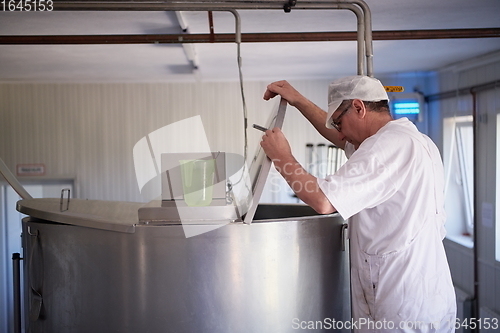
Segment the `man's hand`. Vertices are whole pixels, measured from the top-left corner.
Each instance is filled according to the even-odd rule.
[[[280,128],[276,127],[271,130],[267,130],[263,136],[261,143],[260,143],[266,154],[272,161],[279,160],[286,160],[292,158],[292,154],[290,146],[288,142]]]
[[[319,187],[317,179],[306,171],[296,160],[293,156],[287,139],[279,128],[274,128],[271,130],[267,130],[261,141],[261,145],[267,155],[273,162],[276,169],[284,178],[299,198],[314,209],[321,214],[327,214],[335,212],[335,208],[333,207],[328,199]]]
[[[279,81],[269,84],[263,98],[266,100],[268,100],[280,94],[284,99],[288,101],[289,104],[293,106],[297,106],[297,103],[304,98],[297,90],[290,85],[287,81],[283,80],[284,81]]]

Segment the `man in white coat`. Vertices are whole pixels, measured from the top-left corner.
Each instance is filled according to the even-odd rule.
[[[322,214],[337,212],[345,219],[349,219],[349,231],[351,251],[351,276],[353,323],[356,332],[453,332],[455,327],[456,305],[454,290],[443,245],[445,216],[444,207],[444,179],[442,161],[437,147],[406,118],[393,120],[389,110],[387,93],[379,80],[365,76],[351,76],[330,83],[327,114],[299,93],[286,81],[275,82],[269,85],[263,98],[267,100],[279,94],[299,110],[325,138],[345,150],[348,160],[335,174],[319,179],[306,172],[293,156],[287,140],[279,128],[266,131],[261,143],[263,149],[300,199]]]

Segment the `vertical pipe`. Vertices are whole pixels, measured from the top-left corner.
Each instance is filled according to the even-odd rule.
[[[477,156],[478,137],[477,106],[477,94],[473,88],[471,88],[470,92],[472,96],[473,134],[473,166],[474,170],[473,175],[473,209],[474,213],[473,218],[473,252],[474,262],[473,260],[474,268],[474,294],[472,310],[472,318],[479,318],[479,292],[478,251],[478,233],[479,229],[478,208],[478,183],[479,179],[478,175],[479,165],[479,160]],[[473,332],[479,332],[476,326]]]
[[[364,0],[344,0],[337,6],[340,6],[336,8],[348,9],[354,12],[358,18],[358,28],[360,25],[360,21],[362,21],[363,31],[363,36],[364,48],[358,44],[358,53],[365,51],[366,59],[366,75],[373,77],[373,50],[372,27],[371,11],[369,7]],[[331,0],[323,0],[322,3],[326,3],[330,4],[331,9],[335,9],[335,5],[331,5]],[[364,75],[364,66],[362,72],[358,70],[358,75]],[[359,42],[360,36],[360,29],[358,29],[358,40]],[[361,57],[363,58],[363,53],[361,53]],[[312,8],[311,4],[309,8]],[[359,10],[361,7],[361,13]],[[358,58],[358,64],[360,61]]]
[[[242,100],[243,115],[244,145],[244,166],[246,166],[248,146],[248,115],[244,90],[242,69],[241,46],[241,18],[238,12],[234,8],[226,11],[228,11],[232,13],[235,19],[235,42],[237,45],[237,60],[239,79],[240,88],[240,92]]]
[[[355,0],[354,3],[358,4],[362,9],[364,14],[365,30],[365,35],[364,37],[365,41],[366,55],[367,65],[366,63],[367,71],[367,75],[373,78],[373,51],[372,32],[372,28],[371,11],[366,3],[362,0]]]
[[[210,43],[214,43],[215,40],[214,35],[214,30],[213,15],[212,11],[208,11],[209,28],[210,34]]]
[[[12,257],[13,263],[13,285],[14,307],[14,333],[21,333],[21,302],[20,271],[20,260],[22,260],[19,253],[13,253]]]
[[[352,11],[356,15],[357,21],[357,75],[365,75],[365,65],[364,56],[366,45],[366,24],[365,19],[363,13],[359,9],[359,8],[353,5],[346,5],[346,8]]]

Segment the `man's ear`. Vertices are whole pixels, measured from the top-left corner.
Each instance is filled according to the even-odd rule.
[[[358,99],[354,99],[352,103],[356,113],[356,116],[361,119],[364,118],[365,118],[367,110],[366,111],[366,107],[362,100]]]

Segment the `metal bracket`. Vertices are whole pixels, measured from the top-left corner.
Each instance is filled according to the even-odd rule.
[[[293,7],[295,6],[297,1],[295,0],[289,0],[288,2],[284,4],[283,8],[285,13],[290,13],[292,8]]]

